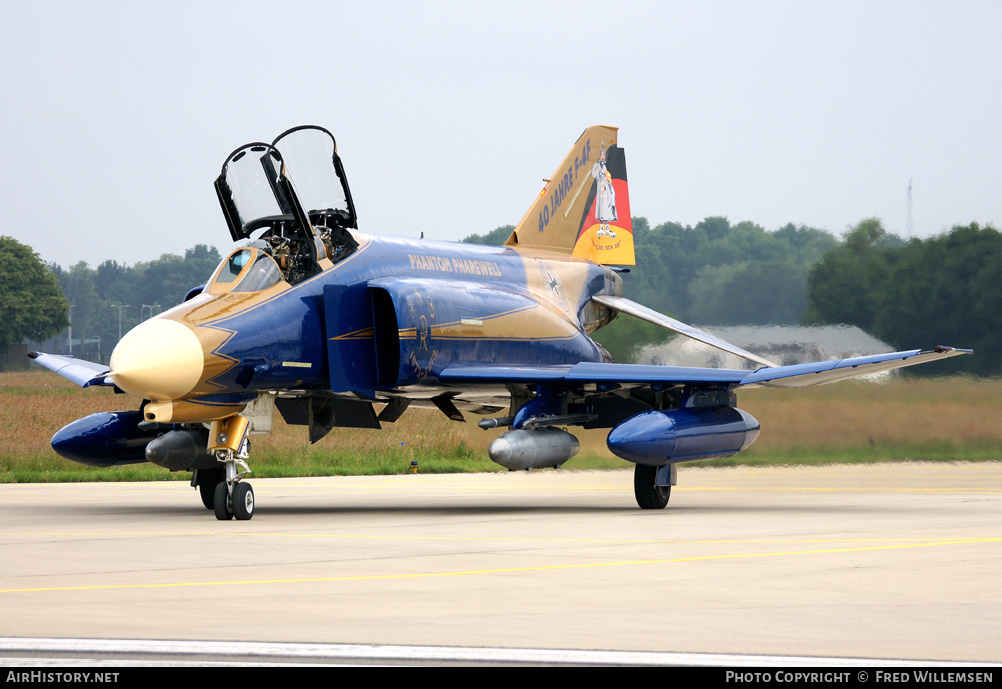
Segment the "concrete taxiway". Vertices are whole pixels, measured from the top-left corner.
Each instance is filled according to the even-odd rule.
[[[253,521],[218,522],[185,483],[0,485],[0,637],[225,640],[713,653],[1002,662],[1002,463],[916,463],[812,468],[713,469],[683,467],[666,511],[643,511],[634,506],[631,471],[547,471],[490,474],[252,480],[259,505]]]

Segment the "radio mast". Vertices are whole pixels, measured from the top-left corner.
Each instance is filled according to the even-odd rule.
[[[913,235],[913,215],[912,211],[913,203],[913,185],[912,187],[913,178],[910,178],[907,191],[907,204],[906,227],[906,238],[911,238]]]

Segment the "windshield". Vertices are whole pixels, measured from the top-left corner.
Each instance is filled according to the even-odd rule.
[[[242,249],[232,254],[221,263],[218,269],[215,277],[212,283],[221,285],[233,283],[243,271],[250,261],[252,251],[249,249]]]
[[[260,252],[251,266],[246,272],[232,291],[237,292],[253,292],[263,290],[279,282],[282,278],[281,272],[275,261],[268,255]]]
[[[210,281],[208,291],[213,294],[221,294],[229,292],[254,292],[264,290],[282,280],[282,273],[275,261],[267,254],[255,248],[243,248],[237,250],[223,260]]]

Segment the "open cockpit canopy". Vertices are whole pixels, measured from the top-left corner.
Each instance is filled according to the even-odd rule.
[[[258,142],[243,145],[228,156],[215,183],[216,191],[233,240],[259,239],[265,241],[261,248],[272,255],[285,278],[293,284],[320,271],[319,261],[328,257],[337,262],[352,252],[358,245],[346,230],[357,226],[354,209],[334,138],[327,130],[312,125],[287,130],[271,144]]]
[[[330,227],[357,228],[355,211],[343,166],[337,151],[335,139],[328,130],[316,126],[306,125],[288,130],[275,139],[272,145],[281,153],[286,165],[286,172],[292,179],[302,206],[314,227]]]

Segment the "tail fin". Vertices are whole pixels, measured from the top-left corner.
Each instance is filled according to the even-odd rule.
[[[508,239],[505,245],[544,249],[585,258],[601,264],[635,265],[635,259],[624,150],[617,145],[617,128],[599,125],[590,127],[584,131]]]

